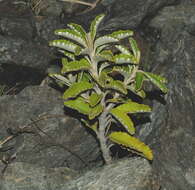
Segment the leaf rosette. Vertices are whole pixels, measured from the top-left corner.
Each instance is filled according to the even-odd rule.
[[[168,90],[166,86],[167,80],[163,77],[153,73],[142,71],[140,68],[140,60],[141,54],[139,46],[133,36],[133,30],[123,30],[115,31],[110,34],[106,34],[102,36],[98,36],[98,28],[106,15],[102,14],[95,17],[91,24],[88,32],[80,25],[73,23],[68,24],[68,28],[55,30],[55,34],[64,38],[62,39],[54,40],[50,42],[50,46],[57,47],[63,55],[62,60],[62,66],[61,73],[50,73],[50,76],[67,87],[63,94],[64,106],[77,111],[83,115],[82,122],[88,127],[94,131],[99,140],[105,162],[109,163],[111,159],[109,151],[108,139],[114,143],[121,145],[131,151],[143,156],[149,160],[153,159],[152,150],[145,144],[135,137],[136,129],[132,118],[132,114],[143,113],[147,113],[151,112],[151,108],[147,105],[142,104],[132,101],[130,98],[131,93],[143,99],[146,97],[144,86],[144,82],[150,82],[161,90],[162,92],[167,93]],[[126,46],[120,41],[126,38],[128,39],[129,47]],[[112,127],[112,123],[117,123],[118,131],[114,131]],[[123,132],[119,130],[123,128]]]

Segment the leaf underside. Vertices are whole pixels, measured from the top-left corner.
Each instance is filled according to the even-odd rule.
[[[107,35],[100,37],[95,40],[94,47],[96,48],[103,45],[110,43],[118,42],[118,39],[108,35]]]
[[[82,26],[78,24],[73,23],[69,23],[71,24],[68,24],[68,27],[75,31],[75,32],[83,38],[85,39],[86,35],[86,33]]]
[[[117,64],[125,64],[123,63],[137,64],[136,58],[131,54],[126,55],[128,54],[124,54],[120,53],[122,54],[118,54],[114,56],[114,62]]]
[[[114,32],[110,35],[112,36],[119,39],[120,40],[128,37],[133,35],[133,31],[131,30],[119,30]]]
[[[106,15],[103,14],[101,14],[97,16],[96,17],[92,22],[90,28],[91,39],[94,40],[96,36],[97,29],[100,23],[104,17]]]
[[[115,46],[120,52],[121,50],[121,53],[129,55],[127,54],[130,54],[130,52],[127,47],[120,45],[115,45]]]
[[[75,55],[74,54],[64,50],[60,50],[58,51],[64,54],[64,56],[65,56],[69,58],[71,60],[75,60]]]
[[[55,30],[55,34],[61,36],[72,40],[75,41],[80,44],[84,46],[86,46],[85,38],[83,37],[75,31],[70,29],[57,29],[59,30]]]
[[[62,39],[58,39],[60,40],[54,40],[49,43],[50,46],[54,46],[65,50],[76,54],[78,52],[76,51],[81,51],[81,47],[75,44],[68,40]]]

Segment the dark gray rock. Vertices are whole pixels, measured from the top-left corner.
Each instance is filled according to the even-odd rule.
[[[142,190],[159,190],[160,187],[158,183],[153,179],[152,174],[152,170],[150,165],[147,160],[139,158],[133,158],[129,159],[117,161],[113,163],[100,169],[95,169],[88,172],[87,172],[80,177],[76,179],[74,179],[68,182],[67,183],[64,187],[64,189],[69,190],[91,190],[95,189],[100,190]]]
[[[14,4],[15,1],[7,1],[5,2],[0,2],[0,64],[7,64],[20,67],[37,69],[37,72],[44,72],[49,64],[50,64],[51,60],[55,58],[51,50],[48,46],[50,40],[54,39],[54,29],[60,28],[59,21],[56,17],[47,17],[49,18],[42,17],[38,17],[34,16],[31,10],[26,7],[26,12],[21,11],[21,10],[16,8],[16,6],[22,4],[22,0],[19,4]],[[8,14],[6,11],[3,10],[8,10]],[[44,23],[48,23],[45,25]]]
[[[29,9],[26,5],[26,4],[23,0],[19,1],[15,0],[1,0],[0,3],[1,7],[0,5],[0,15],[3,17],[18,17],[20,16],[22,18],[26,18],[32,15],[32,13],[31,9]]]
[[[33,164],[26,163],[22,162],[16,162],[11,164],[10,164],[6,170],[6,171],[1,179],[0,185],[0,189],[5,190],[56,190],[60,190],[64,186],[65,182],[72,179],[78,175],[78,173],[68,168],[63,167],[59,168],[50,168],[38,167]]]
[[[15,96],[6,96],[0,97],[0,127],[1,129],[0,138],[5,139],[10,135],[14,135],[14,138],[9,141],[9,142],[2,145],[2,150],[9,146],[11,148],[6,151],[0,151],[1,159],[4,157],[9,158],[15,157],[17,161],[29,163],[50,168],[66,166],[75,169],[81,169],[85,168],[93,162],[101,155],[95,138],[87,132],[83,126],[76,120],[64,115],[63,104],[60,93],[53,89],[46,87],[41,87],[35,86],[33,87],[28,87],[19,94]]]
[[[195,4],[183,6],[173,6],[164,8],[151,22],[149,26],[160,30],[161,35],[153,50],[154,50],[152,63],[150,66],[150,70],[157,73],[160,73],[168,78],[168,85],[169,91],[165,98],[166,100],[166,105],[164,105],[157,100],[157,96],[153,108],[153,112],[151,116],[151,123],[142,128],[140,132],[142,138],[148,141],[154,151],[154,157],[153,168],[155,172],[159,177],[162,190],[193,190],[195,187],[195,180],[194,176],[195,166],[195,122],[194,118],[195,110],[195,79],[194,75],[195,69],[195,45],[195,36],[191,29],[192,29],[195,23]]]
[[[11,36],[15,38],[19,38],[27,40],[32,40],[33,38],[34,33],[33,29],[32,22],[29,18],[15,17],[0,17],[0,31],[1,35]]]
[[[60,1],[52,0],[40,0],[42,1],[36,0],[32,0],[34,1],[29,1],[26,3],[26,7],[27,6],[31,8],[33,13],[37,16],[41,16],[39,15],[46,16],[59,16],[62,11],[63,7],[63,5],[64,3]]]
[[[43,17],[39,19],[36,19],[35,21],[36,37],[36,38],[38,42],[40,38],[41,40],[46,42],[47,44],[51,40],[57,39],[57,36],[53,34],[56,29],[65,28],[65,26],[61,24],[59,18],[53,16],[49,16],[47,17]]]
[[[102,168],[93,169],[85,173],[81,173],[80,175],[74,171],[64,167],[60,168],[56,168],[50,169],[42,167],[37,167],[33,165],[27,163],[21,162],[12,163],[7,169],[4,175],[1,180],[0,184],[0,188],[4,190],[69,190],[94,190],[92,189],[101,190],[159,190],[160,187],[157,181],[153,178],[152,173],[152,169],[149,163],[145,159],[137,158],[133,158],[129,159],[116,161],[110,165]]]
[[[118,1],[113,1],[110,4],[111,1],[103,1],[103,5],[107,2],[106,6],[109,7],[109,15],[106,22],[102,26],[101,30],[110,30],[129,29],[134,29],[138,27],[142,22],[147,17],[153,14],[163,7],[169,5],[173,4],[178,3],[178,0],[149,0],[145,1],[139,0],[136,1],[132,0],[116,0]]]
[[[3,64],[11,64],[23,67],[31,68],[44,71],[48,64],[51,59],[51,56],[50,51],[51,51],[48,46],[41,44],[36,43],[38,42],[27,42],[26,40],[17,38],[13,38],[6,36],[4,36],[0,35],[0,63]]]
[[[139,0],[136,1],[132,0],[102,0],[97,6],[95,9],[80,16],[72,14],[70,19],[66,13],[61,21],[65,23],[66,24],[70,22],[74,22],[79,23],[87,29],[89,28],[89,25],[96,15],[103,13],[106,14],[106,18],[100,26],[99,31],[101,32],[112,31],[122,29],[135,29],[148,17],[155,14],[157,11],[166,6],[180,3],[180,1],[178,0],[149,0],[145,1]]]

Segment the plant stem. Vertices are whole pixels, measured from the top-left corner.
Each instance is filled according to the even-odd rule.
[[[105,135],[106,125],[106,120],[107,122],[106,118],[108,113],[109,112],[105,111],[100,115],[99,120],[99,129],[97,134],[100,144],[100,146],[104,160],[106,164],[110,164],[112,160],[110,153],[109,147],[107,146],[107,142],[106,142],[107,140]]]
[[[112,158],[110,154],[110,149],[107,145],[107,139],[106,135],[108,131],[107,130],[107,124],[108,116],[110,109],[112,109],[114,106],[113,102],[112,104],[111,102],[104,110],[100,116],[99,117],[99,129],[97,133],[97,136],[99,140],[100,144],[100,146],[104,160],[106,164],[110,164],[112,162]],[[114,98],[117,98],[119,95],[117,92],[114,96]],[[103,95],[106,96],[106,94]],[[104,96],[103,100],[105,98]]]

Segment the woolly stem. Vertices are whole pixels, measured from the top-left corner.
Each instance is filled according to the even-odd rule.
[[[99,120],[99,129],[97,133],[98,138],[100,143],[100,146],[104,160],[106,164],[110,164],[112,160],[110,153],[109,147],[107,145],[107,139],[105,135],[106,131],[105,132],[106,128],[106,120],[107,122],[106,118],[108,113],[109,112],[105,111],[100,115]]]

